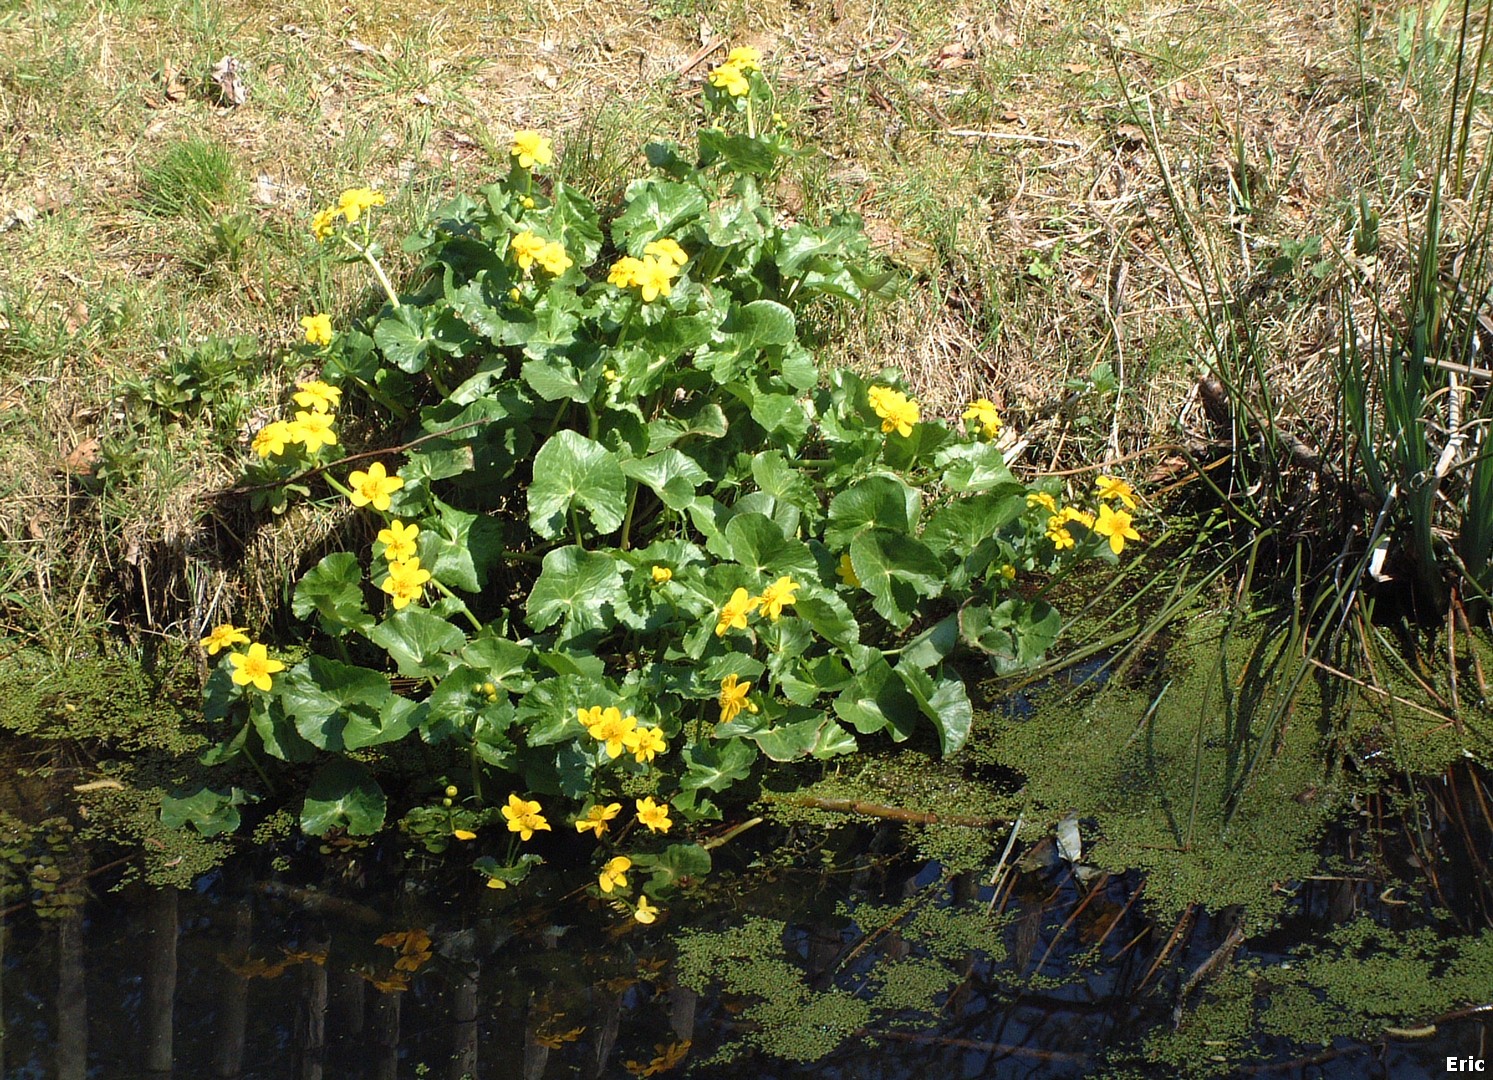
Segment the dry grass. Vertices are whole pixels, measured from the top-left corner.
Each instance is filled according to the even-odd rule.
[[[272,608],[285,580],[337,523],[206,521],[198,495],[231,479],[218,444],[174,431],[133,485],[100,498],[89,458],[120,429],[119,380],[151,370],[168,350],[210,333],[256,333],[271,350],[292,342],[299,313],[364,311],[371,299],[362,273],[315,274],[305,219],[342,186],[371,184],[391,193],[388,236],[421,219],[433,204],[492,175],[514,126],[556,131],[567,178],[600,195],[640,168],[643,138],[688,129],[700,67],[677,76],[706,40],[756,44],[770,57],[786,118],[810,153],[782,179],[784,212],[810,217],[839,206],[860,209],[881,252],[912,275],[907,297],[866,319],[842,318],[827,349],[831,362],[902,369],[932,412],[950,416],[972,395],[993,397],[1040,435],[1026,463],[1058,468],[1136,453],[1196,419],[1195,385],[1210,347],[1194,308],[1202,285],[1250,301],[1247,316],[1270,344],[1266,381],[1309,431],[1323,426],[1330,312],[1315,278],[1261,274],[1282,241],[1322,235],[1326,251],[1342,249],[1344,205],[1367,189],[1384,216],[1380,274],[1398,272],[1392,240],[1421,207],[1417,177],[1395,174],[1428,90],[1394,68],[1395,14],[1371,9],[1361,69],[1356,7],[1135,2],[1103,5],[959,2],[695,4],[394,2],[361,11],[321,4],[288,16],[283,4],[70,0],[0,14],[0,221],[0,379],[1,590],[28,600],[7,605],[10,632],[72,632],[128,615],[148,631],[191,636],[208,613]],[[141,203],[141,168],[188,134],[227,148],[247,193],[219,215],[161,218]],[[1212,254],[1209,282],[1184,258],[1162,162]],[[223,54],[243,62],[247,102],[225,108],[208,73]],[[270,410],[293,373],[270,361],[248,391],[253,409]],[[1119,375],[1118,396],[1077,399],[1072,387],[1101,362]],[[231,259],[215,245],[212,225],[245,214],[250,234]],[[248,577],[223,577],[222,551],[248,552]]]

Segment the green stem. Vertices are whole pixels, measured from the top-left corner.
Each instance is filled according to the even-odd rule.
[[[243,747],[243,753],[256,773],[265,785],[268,793],[273,793],[276,788],[250,749],[247,740]]]
[[[427,368],[427,373],[432,383],[443,398],[449,398],[451,393],[440,374],[438,365],[433,359]]]
[[[570,516],[577,546],[584,550],[583,538],[579,518],[578,511],[572,506]]]
[[[619,349],[625,340],[634,318],[642,302],[640,294],[634,294],[629,305],[618,332],[618,336],[613,348]]]
[[[627,507],[621,534],[620,543],[621,550],[629,550],[630,533],[638,494],[639,486],[636,480],[629,479],[629,493]]]
[[[401,419],[406,419],[409,415],[409,410],[380,389],[373,382],[357,377],[353,377],[358,384],[370,398],[388,409]]]
[[[402,305],[387,275],[382,267],[366,246],[360,245],[343,233],[341,238],[369,264],[393,309],[399,310]]]
[[[345,497],[351,498],[353,492],[334,476],[329,472],[325,472],[323,476],[328,485]]]
[[[479,632],[483,629],[482,625],[470,611],[462,600],[453,593],[451,589],[432,576],[431,582],[440,592],[460,605],[460,610],[472,626],[475,631]]]

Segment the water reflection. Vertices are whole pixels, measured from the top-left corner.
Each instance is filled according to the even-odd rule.
[[[752,851],[725,858],[704,894],[672,906],[667,917],[647,929],[568,887],[574,876],[545,868],[524,896],[481,889],[457,866],[407,867],[375,848],[355,875],[344,864],[303,852],[293,874],[277,874],[251,859],[203,879],[193,891],[135,889],[60,908],[57,917],[13,916],[4,938],[4,1075],[18,1080],[151,1077],[331,1080],[681,1076],[748,1078],[1084,1077],[1122,1061],[1135,1076],[1176,1076],[1177,1068],[1144,1061],[1137,1051],[1146,1032],[1174,1026],[1204,965],[1228,942],[1238,920],[1195,910],[1184,930],[1147,924],[1134,880],[1103,876],[1082,890],[1061,860],[1031,860],[996,893],[980,875],[946,875],[937,863],[914,863],[896,850],[894,828],[857,831],[837,869],[752,865]],[[770,960],[797,980],[780,988],[800,1012],[779,1022],[795,1040],[847,1023],[818,1060],[792,1061],[768,1051],[784,1045],[756,1029],[760,996],[713,980],[701,993],[682,980],[678,943],[692,934],[732,930],[752,921],[774,928],[753,955],[716,961],[720,974]],[[1480,1025],[1471,1017],[1442,1027],[1427,1041],[1305,1049],[1277,1041],[1236,1075],[1441,1077],[1447,1054],[1480,1054]],[[1284,950],[1340,918],[1366,895],[1325,881],[1303,891],[1299,921],[1263,944]],[[928,979],[930,1010],[878,1004],[896,978],[909,986]],[[994,946],[980,946],[972,921],[948,922],[951,915],[988,920]],[[947,939],[930,948],[935,923]]]

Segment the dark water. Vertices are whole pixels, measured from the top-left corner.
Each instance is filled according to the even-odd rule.
[[[276,871],[261,854],[203,877],[191,891],[109,890],[107,876],[92,880],[92,900],[62,917],[40,918],[30,909],[9,912],[4,943],[4,1077],[41,1077],[452,1078],[687,1076],[737,1078],[1087,1077],[1125,1066],[1131,1076],[1177,1076],[1178,1068],[1146,1062],[1140,1045],[1147,1032],[1171,1026],[1183,982],[1220,946],[1233,926],[1228,913],[1198,918],[1170,952],[1171,927],[1148,923],[1132,879],[1107,877],[1082,893],[1066,863],[1038,852],[992,915],[989,877],[953,876],[902,849],[895,828],[851,827],[818,839],[799,830],[759,830],[758,848],[725,849],[702,893],[672,903],[658,923],[646,928],[573,888],[581,876],[545,867],[519,890],[485,890],[456,862],[414,862],[378,846],[330,856],[304,848]],[[878,965],[926,954],[919,942],[885,925],[886,906],[911,903],[998,920],[1002,959],[971,949],[952,960],[953,986],[937,993],[931,1013],[878,1013],[866,1028],[829,1036],[817,1061],[788,1061],[753,1044],[752,997],[729,987],[731,971],[698,994],[677,982],[677,943],[684,932],[729,928],[755,915],[784,923],[773,943],[811,991],[867,996]],[[1244,1065],[1225,1076],[1442,1078],[1448,1056],[1484,1056],[1484,1024],[1472,1017],[1438,1025],[1432,1038],[1298,1047],[1262,1039]],[[1307,883],[1296,913],[1264,941],[1270,963],[1343,916],[1343,889]],[[746,1038],[731,1061],[709,1061],[722,1047]],[[1373,900],[1349,895],[1348,910]]]

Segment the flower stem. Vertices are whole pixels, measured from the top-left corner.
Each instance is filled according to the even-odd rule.
[[[382,267],[366,246],[360,245],[343,233],[341,238],[366,261],[374,273],[393,309],[399,310],[402,305],[387,275]]]
[[[630,534],[639,488],[637,481],[629,478],[629,494],[626,512],[620,539],[620,549],[625,551],[629,549]]]
[[[388,409],[401,419],[406,419],[409,415],[409,410],[403,405],[391,397],[379,388],[373,382],[358,377],[354,377],[358,384],[370,398]]]
[[[432,576],[431,581],[440,592],[460,605],[460,611],[470,623],[475,631],[479,632],[483,629],[482,625],[470,611],[462,600],[453,593],[451,589]]]

